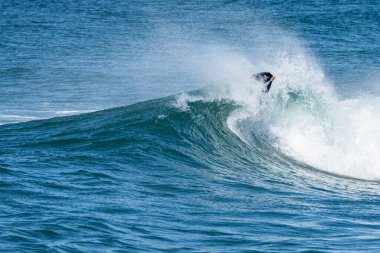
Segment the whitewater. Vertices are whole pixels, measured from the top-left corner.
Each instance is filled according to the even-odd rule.
[[[211,100],[229,99],[242,107],[234,111],[227,120],[229,128],[243,141],[251,145],[254,137],[263,136],[277,149],[283,153],[315,168],[337,175],[368,180],[379,180],[380,170],[379,156],[380,150],[380,136],[378,132],[380,127],[379,114],[377,108],[380,100],[378,96],[369,95],[347,98],[338,97],[333,84],[328,78],[312,56],[307,54],[297,41],[293,40],[293,47],[291,54],[283,49],[278,50],[274,61],[265,62],[254,62],[247,57],[236,52],[232,52],[229,48],[218,46],[207,46],[201,54],[203,60],[197,59],[202,65],[192,63],[200,68],[196,73],[204,78],[203,82],[208,83],[213,86],[208,88],[208,95],[203,98],[192,97],[185,94],[179,96],[176,106],[186,109],[186,101],[203,100],[207,101]],[[258,73],[270,69],[277,77],[270,94],[263,94],[262,85],[253,79],[252,73]]]

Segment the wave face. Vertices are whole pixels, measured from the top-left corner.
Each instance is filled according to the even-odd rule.
[[[207,251],[251,251],[314,250],[327,249],[326,244],[332,240],[334,244],[329,243],[328,250],[339,251],[347,249],[376,251],[379,232],[379,184],[375,181],[363,181],[333,175],[320,170],[347,176],[370,179],[377,178],[376,171],[369,167],[366,172],[356,173],[352,164],[347,168],[346,159],[357,159],[359,168],[362,164],[358,157],[339,158],[348,147],[351,156],[361,151],[359,147],[341,145],[333,154],[322,153],[326,149],[332,148],[346,132],[336,132],[337,125],[351,121],[342,114],[333,119],[337,112],[352,105],[350,101],[332,103],[316,91],[288,89],[279,82],[275,90],[257,103],[245,104],[231,99],[234,93],[205,90],[87,114],[0,126],[0,136],[2,143],[1,159],[2,189],[2,215],[7,218],[0,226],[5,233],[0,237],[2,248],[7,251],[90,251],[97,245],[97,250],[156,251],[197,251],[201,248]],[[372,133],[370,128],[352,125],[351,134]],[[326,157],[322,162],[313,159],[311,155]],[[305,145],[312,145],[312,151],[303,149]],[[344,212],[350,209],[349,219]],[[343,161],[342,166],[334,166]]]

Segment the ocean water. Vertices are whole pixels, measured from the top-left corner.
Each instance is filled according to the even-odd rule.
[[[0,252],[379,252],[380,246],[380,1],[159,1],[83,0],[77,1],[1,0],[0,5],[0,234]],[[252,74],[268,70],[277,76],[269,93],[263,95],[261,85],[251,78]]]

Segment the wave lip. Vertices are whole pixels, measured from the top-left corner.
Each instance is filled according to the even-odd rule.
[[[342,176],[368,180],[380,180],[380,118],[380,114],[377,109],[380,105],[380,97],[360,97],[353,99],[338,99],[333,90],[320,84],[316,85],[310,84],[305,80],[293,80],[281,81],[281,75],[279,80],[269,96],[262,97],[254,102],[243,102],[243,107],[240,112],[231,114],[229,126],[242,140],[249,143],[254,135],[264,137],[277,149],[286,155],[320,170]]]
[[[274,149],[291,158],[320,170],[337,175],[367,180],[380,180],[380,133],[380,113],[376,110],[380,105],[380,97],[339,98],[332,84],[316,60],[299,45],[295,41],[294,50],[290,52],[279,50],[274,62],[252,62],[243,55],[236,53],[223,54],[222,60],[214,61],[211,68],[222,75],[216,76],[210,76],[210,81],[213,85],[214,89],[209,92],[208,98],[229,99],[240,106],[227,119],[228,126],[242,141],[255,147],[260,143],[270,143]],[[260,84],[251,79],[252,73],[269,70],[277,77],[268,94],[262,94]]]

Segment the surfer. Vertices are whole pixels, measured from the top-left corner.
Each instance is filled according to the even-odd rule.
[[[269,72],[260,72],[262,73],[254,74],[253,76],[257,81],[261,81],[262,82],[266,85],[266,89],[262,91],[266,93],[269,92],[270,89],[273,81],[275,80],[275,76],[273,75]]]

